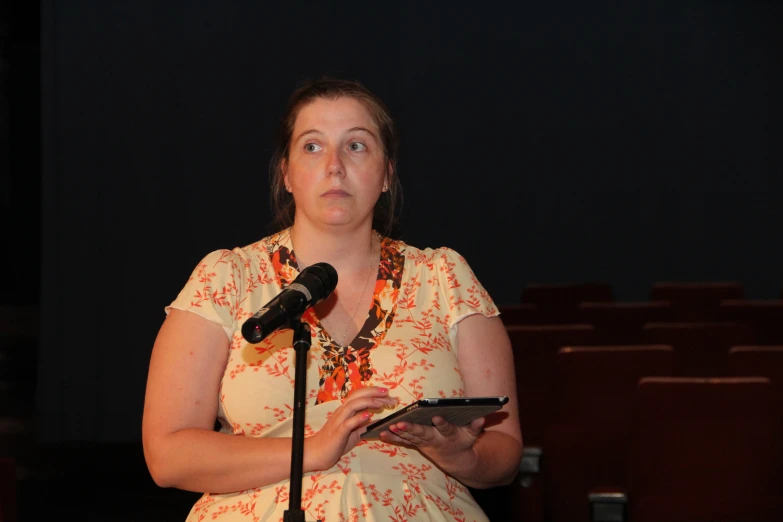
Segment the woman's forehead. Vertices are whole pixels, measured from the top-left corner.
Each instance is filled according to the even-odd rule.
[[[325,131],[346,130],[357,127],[364,128],[377,132],[377,125],[370,112],[363,103],[351,97],[342,97],[334,99],[319,98],[302,107],[297,116],[294,126],[294,137],[309,130]]]

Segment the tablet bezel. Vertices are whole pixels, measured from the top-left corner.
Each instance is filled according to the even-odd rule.
[[[362,440],[377,439],[382,431],[388,431],[389,426],[398,422],[407,422],[432,426],[432,417],[440,416],[457,425],[466,425],[477,418],[485,416],[502,408],[509,401],[508,396],[486,396],[484,397],[431,398],[421,399],[368,425],[366,431],[360,435]]]

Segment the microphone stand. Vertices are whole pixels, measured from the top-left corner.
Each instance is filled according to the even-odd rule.
[[[305,423],[304,419],[305,409],[306,379],[308,352],[311,346],[311,337],[309,325],[300,320],[293,325],[294,335],[293,347],[296,353],[296,359],[294,381],[294,403],[290,482],[289,508],[284,512],[283,522],[305,522],[305,512],[301,509],[303,470],[304,432]]]

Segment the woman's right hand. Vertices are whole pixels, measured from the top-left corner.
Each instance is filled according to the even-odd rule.
[[[313,435],[305,439],[304,466],[306,471],[318,471],[328,469],[335,465],[342,456],[358,444],[364,426],[370,421],[373,411],[397,404],[398,398],[389,396],[388,389],[374,386],[370,386],[353,390],[343,401],[342,405],[332,412],[323,428]]]

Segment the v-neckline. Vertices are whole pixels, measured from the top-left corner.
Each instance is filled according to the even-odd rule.
[[[379,257],[375,273],[372,298],[369,305],[366,309],[362,325],[356,335],[346,344],[340,344],[330,331],[326,328],[321,319],[316,312],[315,307],[311,307],[305,312],[304,319],[309,315],[317,328],[330,343],[342,350],[352,347],[357,340],[366,329],[371,318],[370,314],[374,307],[374,303],[378,300],[378,282],[381,275],[381,266],[383,261],[384,249],[384,238],[378,234],[379,242]],[[301,273],[297,256],[293,246],[289,229],[286,240],[286,245],[291,254],[292,268],[296,269],[297,275]]]
[[[329,340],[331,344],[343,350],[352,346],[355,342],[365,330],[370,318],[370,314],[377,299],[377,284],[380,271],[380,261],[375,273],[373,288],[373,294],[368,307],[366,308],[362,325],[356,335],[346,344],[340,344],[332,334],[325,326],[320,317],[317,313],[314,306],[310,308],[313,320],[325,338]],[[299,272],[298,259],[294,268]],[[292,250],[295,259],[295,252]],[[355,320],[355,317],[350,320]]]

